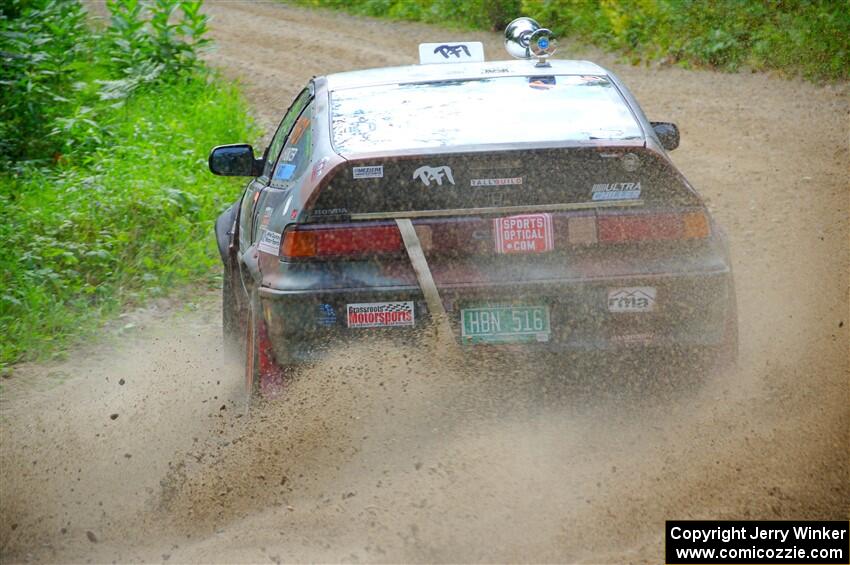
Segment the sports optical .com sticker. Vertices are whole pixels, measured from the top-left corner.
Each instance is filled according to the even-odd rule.
[[[656,289],[653,287],[625,287],[621,288],[612,288],[608,290],[607,306],[610,312],[618,313],[641,312],[650,312],[655,310],[656,300]]]
[[[624,200],[640,198],[641,192],[641,187],[640,182],[622,182],[618,183],[601,183],[592,185],[592,201],[618,200]]]
[[[353,167],[352,171],[354,180],[355,179],[383,178],[384,175],[383,166],[371,166]]]
[[[408,327],[414,326],[414,305],[412,301],[403,302],[347,304],[347,327],[352,328]]]
[[[541,213],[514,216],[494,219],[493,223],[495,247],[496,252],[501,254],[516,253],[538,253],[552,250],[554,247],[552,219],[550,214]]]
[[[279,255],[279,251],[281,239],[281,233],[265,230],[258,245],[258,249],[263,252],[277,256]]]
[[[480,179],[470,179],[470,186],[476,187],[485,186],[500,186],[523,185],[523,177],[517,177],[513,178],[502,178]]]

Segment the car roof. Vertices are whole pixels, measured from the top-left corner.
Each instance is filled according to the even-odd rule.
[[[550,60],[546,67],[537,67],[534,60],[503,60],[470,63],[428,64],[378,68],[330,74],[325,77],[328,91],[332,91],[351,88],[389,84],[432,82],[448,80],[466,80],[486,77],[511,76],[556,75],[609,75],[608,71],[592,62],[572,60]]]

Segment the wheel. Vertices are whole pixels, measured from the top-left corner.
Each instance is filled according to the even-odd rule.
[[[256,289],[252,289],[247,311],[244,355],[245,353],[245,381],[246,409],[259,398],[276,396],[282,390],[284,383],[284,369],[276,363],[260,305],[259,296]]]

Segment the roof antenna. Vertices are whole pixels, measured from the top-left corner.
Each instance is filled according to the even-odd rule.
[[[512,21],[505,29],[505,47],[508,53],[515,58],[526,59],[537,58],[536,67],[551,67],[547,60],[557,50],[557,42],[550,29],[541,28],[536,20],[526,17],[521,17]]]

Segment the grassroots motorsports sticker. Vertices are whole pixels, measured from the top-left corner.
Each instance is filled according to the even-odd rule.
[[[347,327],[352,328],[406,327],[414,326],[414,306],[412,301],[398,302],[347,304]]]
[[[624,200],[640,198],[641,192],[641,187],[640,182],[621,182],[617,183],[604,183],[594,184],[592,188],[592,201],[618,200]]]

